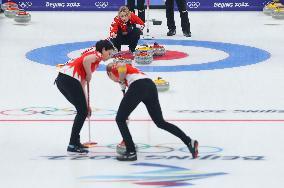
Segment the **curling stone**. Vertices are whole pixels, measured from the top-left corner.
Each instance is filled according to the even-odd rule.
[[[113,62],[115,63],[119,63],[132,64],[132,59],[122,58],[124,57],[118,56],[114,58]]]
[[[158,91],[165,91],[169,90],[169,82],[165,80],[160,77],[159,77],[155,80],[154,81],[154,82],[156,86]]]
[[[14,18],[15,21],[19,23],[26,23],[31,21],[31,15],[24,10],[22,9],[20,9],[16,14]]]
[[[18,8],[18,5],[14,2],[8,1],[10,2],[8,2],[1,4],[1,9],[5,11],[7,8]]]
[[[5,10],[4,11],[4,15],[9,18],[13,18],[17,15],[16,14],[19,10],[19,8],[9,8],[9,7]]]
[[[150,54],[153,54],[154,52],[152,48],[151,47],[147,47],[149,46],[145,44],[140,47],[136,48],[136,51],[134,53],[135,55],[141,53],[142,52],[146,52]]]
[[[151,64],[153,61],[153,54],[148,52],[138,52],[140,53],[136,53],[134,59],[135,63],[144,65],[149,64]]]
[[[153,56],[154,52],[152,48],[147,46],[143,46],[143,47],[136,48],[136,51],[134,53],[135,56],[134,59],[137,64],[151,64],[153,60]]]
[[[268,5],[267,3],[263,9],[263,13],[267,15],[271,15],[276,8],[280,6],[284,6],[277,0],[276,0],[272,2],[269,2]]]
[[[280,6],[278,7],[273,11],[271,15],[272,15],[273,18],[278,19],[284,19],[284,6]]]
[[[116,146],[116,153],[120,155],[124,155],[122,154],[126,153],[126,147],[124,141],[121,142],[121,143]],[[136,151],[138,151],[138,146],[135,144]]]
[[[153,46],[150,47],[153,49],[153,55],[156,56],[161,56],[165,55],[166,51],[164,47],[155,42]]]

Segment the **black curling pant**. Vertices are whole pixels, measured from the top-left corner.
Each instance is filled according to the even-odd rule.
[[[186,1],[184,0],[176,0],[177,6],[180,13],[181,23],[182,30],[185,31],[190,32],[190,24],[188,16],[188,13],[186,7]],[[167,25],[169,30],[173,29],[177,29],[176,28],[174,17],[174,2],[175,0],[166,0],[166,9]]]
[[[122,35],[122,33],[119,29],[119,31],[116,38],[111,38],[112,42],[114,45],[118,50],[119,51],[121,51],[121,45],[129,45],[129,50],[132,52],[134,52],[140,38],[140,36],[141,30],[135,27],[136,28],[133,28],[131,32],[130,32],[126,35]]]
[[[164,120],[161,109],[158,97],[158,94],[156,86],[151,79],[141,79],[132,83],[127,91],[120,104],[117,114],[116,118],[116,122],[119,128],[121,134],[125,143],[128,152],[135,151],[135,146],[128,128],[126,121],[128,117],[131,113],[138,105],[141,101],[145,104],[149,114],[154,122],[157,126],[157,127],[165,130],[181,139],[184,144],[188,145],[191,140],[183,131],[176,126]]]
[[[144,23],[145,21],[145,0],[137,0],[137,1],[138,17],[143,20]],[[135,13],[135,0],[127,0],[127,5],[130,11],[133,11],[131,12]]]
[[[58,88],[68,101],[75,106],[77,113],[75,117],[73,125],[69,144],[74,145],[78,145],[80,142],[80,132],[83,126],[85,120],[88,114],[88,111],[86,99],[81,83],[76,79],[70,76],[66,75],[62,73],[59,73],[59,74],[55,81]]]

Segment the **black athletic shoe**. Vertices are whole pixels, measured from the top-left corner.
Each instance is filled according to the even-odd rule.
[[[193,159],[197,158],[198,156],[198,141],[196,140],[191,140],[191,141],[187,146],[189,150],[192,155]]]
[[[191,37],[191,32],[187,31],[183,31],[183,35],[187,37]]]
[[[167,32],[167,36],[172,36],[176,34],[176,29],[171,29]]]
[[[89,148],[89,147],[82,144],[81,145],[80,137],[79,135],[79,137],[75,143],[73,144],[76,145],[82,148]],[[71,145],[72,145],[72,144],[71,143]]]
[[[136,161],[137,160],[137,156],[136,152],[127,152],[121,155],[119,155],[115,158],[119,161]]]
[[[80,154],[87,154],[89,151],[80,146],[74,145],[68,145],[67,150],[68,153],[77,154],[75,153]]]

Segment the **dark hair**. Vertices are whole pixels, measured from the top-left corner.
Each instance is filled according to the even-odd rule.
[[[105,50],[109,50],[113,49],[114,51],[114,47],[113,45],[110,41],[106,40],[101,40],[97,42],[96,45],[96,51],[100,52],[101,54],[104,47]]]

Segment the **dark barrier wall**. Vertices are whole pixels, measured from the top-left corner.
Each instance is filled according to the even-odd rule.
[[[125,0],[13,0],[17,3],[19,3],[19,6],[27,10],[38,10],[43,11],[41,10],[52,11],[107,11],[118,10],[119,6],[125,5]],[[195,11],[203,10],[210,11],[235,11],[242,10],[240,11],[246,10],[251,11],[262,10],[265,4],[269,2],[269,0],[187,0],[186,3],[189,11]],[[164,5],[164,0],[152,0],[150,5],[154,6],[163,7]],[[3,0],[3,3],[8,1],[7,0]]]

